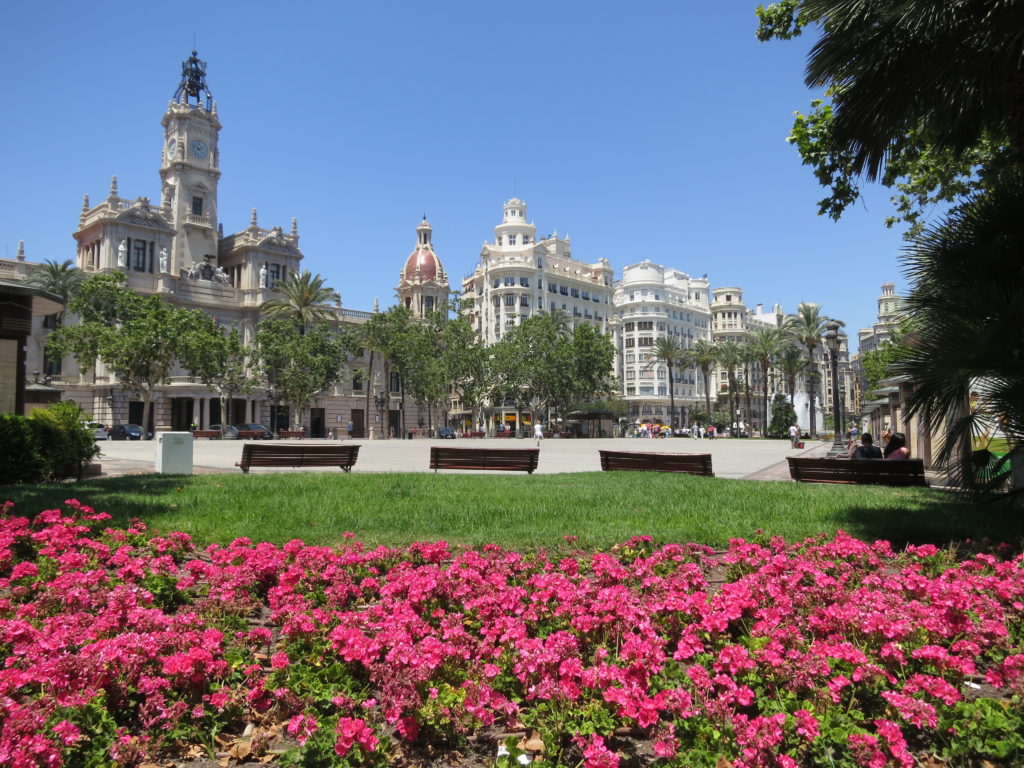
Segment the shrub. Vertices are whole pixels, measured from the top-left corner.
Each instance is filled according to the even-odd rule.
[[[775,394],[771,407],[771,418],[767,436],[770,438],[787,438],[789,434],[788,430],[790,426],[795,423],[797,419],[795,411],[793,407],[786,399],[785,395],[781,394]]]
[[[22,416],[13,414],[0,414],[0,484],[33,483],[41,481],[46,473],[46,461],[39,451],[38,442],[29,420]]]
[[[31,414],[29,421],[36,440],[39,452],[45,463],[44,475],[46,479],[57,480],[69,477],[82,478],[85,468],[93,458],[99,454],[92,432],[83,425],[85,414],[76,402],[62,401],[43,409],[38,409]]]

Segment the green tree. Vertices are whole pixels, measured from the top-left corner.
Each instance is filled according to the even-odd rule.
[[[670,415],[669,424],[672,429],[680,426],[675,407],[674,392],[675,371],[684,366],[689,358],[687,349],[681,344],[676,336],[665,336],[657,339],[652,350],[651,362],[648,367],[660,364],[666,366],[668,376],[670,403]]]
[[[84,280],[68,307],[80,316],[78,324],[58,328],[51,338],[51,346],[65,354],[72,354],[81,365],[90,366],[101,360],[127,392],[138,395],[143,401],[143,429],[148,425],[153,393],[157,387],[167,383],[176,363],[188,356],[188,344],[196,330],[209,320],[202,311],[176,308],[168,304],[159,296],[142,297],[123,287],[124,274],[116,272],[108,274],[91,276]]]
[[[727,428],[737,421],[736,416],[738,408],[738,393],[736,381],[736,370],[741,364],[741,352],[740,345],[733,341],[726,341],[717,344],[717,359],[719,366],[727,372],[729,413],[726,423]]]
[[[255,339],[255,359],[267,382],[268,391],[280,401],[289,405],[291,413],[291,429],[301,429],[303,411],[317,394],[329,388],[338,380],[345,357],[345,351],[341,340],[323,322],[305,328],[297,318],[272,317],[264,319],[258,324]]]
[[[803,303],[798,306],[797,313],[788,317],[783,327],[807,350],[809,395],[809,432],[812,437],[816,434],[815,394],[815,350],[820,346],[825,327],[830,319],[820,313],[821,305],[813,303]]]
[[[762,406],[761,411],[763,415],[762,434],[767,434],[770,417],[775,414],[769,414],[768,406],[769,402],[769,372],[775,359],[780,355],[789,343],[786,333],[781,328],[766,326],[761,326],[753,329],[748,338],[752,356],[760,367],[762,391]]]
[[[705,408],[706,414],[711,415],[709,379],[711,370],[717,361],[718,355],[716,347],[709,341],[705,339],[698,339],[688,350],[689,363],[700,369],[703,379],[705,395]]]
[[[741,367],[743,378],[743,392],[748,424],[748,429],[752,434],[754,415],[751,405],[751,396],[753,391],[751,383],[751,371],[753,367],[759,363],[759,357],[757,352],[748,339],[740,344],[740,355]]]
[[[611,373],[615,354],[615,348],[610,336],[588,323],[582,323],[573,328],[570,344],[570,359],[568,368],[571,373],[569,400],[573,406],[578,406],[585,402],[608,396],[612,389]]]
[[[331,303],[338,299],[338,293],[325,284],[325,278],[319,275],[313,275],[306,269],[299,273],[292,272],[287,279],[279,283],[275,289],[282,294],[284,298],[267,300],[260,309],[266,318],[291,318],[297,322],[301,333],[316,323],[326,321],[334,315]]]
[[[934,433],[945,427],[937,459],[950,464],[963,487],[984,490],[1005,479],[1009,459],[1021,453],[1024,434],[1024,286],[1024,216],[1024,173],[1006,174],[991,190],[975,198],[918,237],[905,253],[906,270],[914,285],[906,301],[906,309],[914,319],[914,330],[905,338],[903,359],[893,365],[894,372],[909,376],[915,385],[908,401],[907,415],[920,415]],[[1010,451],[994,473],[990,470],[995,457],[985,448],[972,455],[972,437],[989,437],[1000,432],[1009,440]]]
[[[797,417],[792,404],[786,401],[785,395],[780,393],[775,395],[771,404],[771,414],[770,425],[767,432],[768,438],[783,438],[788,437],[788,431],[789,425],[797,423]]]
[[[181,364],[219,396],[221,420],[225,425],[228,421],[229,405],[232,398],[252,394],[258,387],[250,369],[250,357],[252,353],[242,342],[238,330],[219,327],[212,317],[206,316],[204,322],[201,318],[189,339]]]
[[[803,355],[802,349],[794,344],[795,339],[791,337],[783,348],[778,358],[778,367],[785,380],[790,399],[790,404],[795,406],[795,394],[798,378],[806,369],[808,364]]]
[[[75,267],[71,258],[59,263],[52,260],[46,260],[42,263],[34,266],[29,272],[25,282],[29,285],[35,286],[60,297],[66,306],[78,289],[84,278],[83,273]],[[60,325],[62,321],[64,312],[59,312],[56,317],[56,324]]]
[[[785,0],[758,8],[760,40],[791,39],[810,23],[818,26],[822,36],[809,54],[806,81],[810,87],[826,87],[829,101],[814,101],[810,114],[798,116],[790,139],[831,195],[819,204],[820,211],[837,219],[859,196],[859,176],[898,190],[893,199],[897,215],[888,221],[907,221],[911,237],[923,227],[922,216],[937,202],[957,202],[970,192],[987,188],[1002,168],[1020,163],[1024,97],[1018,87],[1023,69],[1019,37],[1021,4],[1016,0],[948,0],[940,5],[928,0]]]

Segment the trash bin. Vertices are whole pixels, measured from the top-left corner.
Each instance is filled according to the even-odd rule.
[[[157,434],[155,465],[155,473],[160,474],[168,474],[191,475],[193,471],[193,436],[191,432],[162,432]]]
[[[407,438],[408,440],[412,440],[413,438],[413,432],[409,431],[408,433],[407,431]]]

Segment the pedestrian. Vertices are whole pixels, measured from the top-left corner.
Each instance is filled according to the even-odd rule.
[[[700,427],[700,439],[704,439],[707,433],[707,431],[704,426]]]
[[[800,433],[798,425],[794,422],[789,428],[789,432],[791,443],[791,448],[797,449],[800,437]]]
[[[539,421],[534,423],[534,431],[535,443],[537,447],[539,447],[544,436],[542,424]]]

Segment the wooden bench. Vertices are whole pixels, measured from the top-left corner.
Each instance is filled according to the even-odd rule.
[[[481,431],[472,431],[463,433],[462,437],[467,438],[485,438],[485,432]]]
[[[456,448],[432,446],[430,454],[430,468],[435,470],[442,469],[524,471],[532,475],[537,466],[540,449],[472,448]]]
[[[300,439],[305,437],[305,433],[304,430],[278,430],[278,437],[281,439]]]
[[[264,439],[264,432],[261,430],[238,430],[238,440],[259,439]]]
[[[248,443],[243,446],[242,459],[235,464],[248,474],[250,467],[294,467],[337,466],[348,473],[356,462],[360,445],[351,444],[333,445],[317,445],[268,443]]]
[[[211,439],[222,439],[222,433],[218,430],[193,430],[192,432],[194,439],[204,438]]]
[[[787,457],[791,478],[798,482],[861,484],[874,484],[894,486],[928,486],[922,459],[899,460],[889,461],[878,459],[859,460],[794,457]]]
[[[714,477],[711,454],[696,454],[599,450],[602,471],[622,470],[672,472]]]

